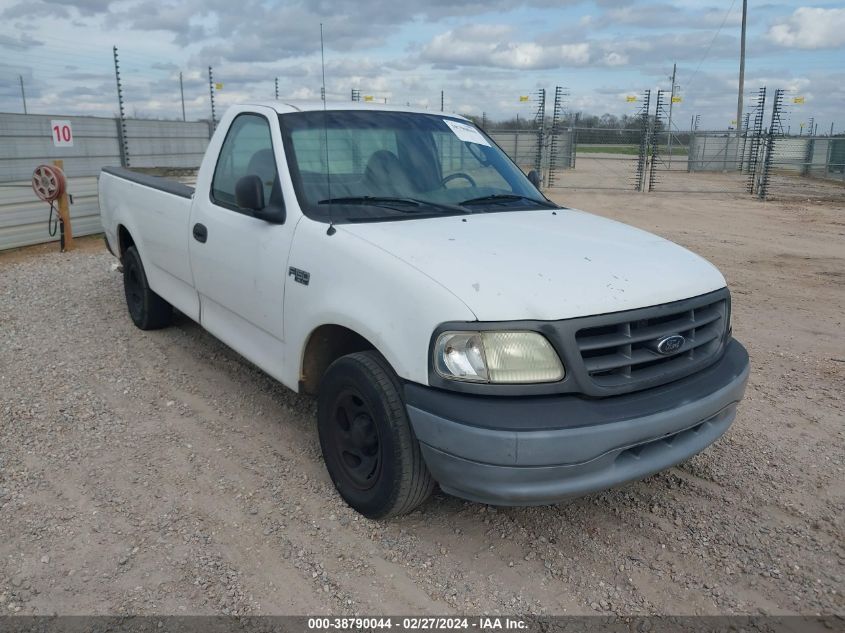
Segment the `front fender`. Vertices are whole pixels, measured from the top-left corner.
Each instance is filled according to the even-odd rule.
[[[284,311],[286,339],[293,358],[301,359],[310,334],[320,325],[333,324],[348,328],[370,341],[387,360],[401,378],[422,384],[428,383],[428,353],[430,338],[436,326],[445,321],[476,321],[475,316],[465,303],[437,282],[393,255],[345,231],[341,224],[333,235],[327,235],[327,225],[306,219],[299,224],[289,259]],[[286,384],[294,385],[298,383],[300,367],[299,363],[289,363]],[[306,286],[302,275],[291,274],[290,267],[309,273]]]

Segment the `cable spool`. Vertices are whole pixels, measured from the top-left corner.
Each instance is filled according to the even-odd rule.
[[[42,164],[35,168],[32,179],[32,187],[38,198],[45,202],[52,203],[58,200],[65,193],[67,182],[64,173],[60,168],[53,166]]]
[[[57,160],[55,165],[42,164],[35,168],[31,182],[33,190],[37,197],[50,205],[50,211],[48,219],[48,233],[52,238],[60,230],[60,247],[62,252],[73,249],[73,238],[70,224],[69,203],[69,197],[67,193],[67,179],[61,167],[63,161]],[[52,220],[56,211],[56,220]]]

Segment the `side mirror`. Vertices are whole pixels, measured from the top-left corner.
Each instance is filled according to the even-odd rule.
[[[540,188],[541,184],[541,177],[537,170],[531,170],[527,175],[528,180],[538,189]]]
[[[265,207],[263,183],[258,175],[248,175],[241,178],[236,182],[235,191],[235,199],[236,205],[240,208],[255,211],[261,210]]]
[[[273,205],[261,209],[253,211],[253,217],[260,219],[273,224],[284,224],[286,216],[285,209],[274,206]]]

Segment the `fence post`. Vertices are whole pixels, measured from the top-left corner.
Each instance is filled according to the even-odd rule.
[[[637,165],[635,175],[635,190],[641,192],[645,190],[645,175],[648,161],[649,143],[649,120],[650,98],[650,90],[645,90],[643,94],[643,106],[641,107],[639,115],[641,119],[640,138]]]
[[[217,124],[216,117],[214,94],[215,87],[213,79],[213,75],[212,66],[208,66],[208,71],[209,92],[210,96],[211,118],[211,123],[212,129],[215,129]]]
[[[117,140],[119,152],[121,166],[125,168],[129,166],[127,147],[127,141],[124,135],[124,122],[119,118],[115,119],[116,126]]]
[[[656,188],[657,180],[655,168],[656,164],[661,163],[658,126],[662,124],[661,116],[664,114],[664,99],[665,91],[659,89],[656,96],[655,113],[653,121],[651,123],[649,134],[649,143],[651,150],[651,157],[648,179],[648,191],[651,192]]]
[[[538,107],[535,115],[534,122],[537,128],[537,143],[534,168],[539,172],[542,184],[547,184],[543,177],[544,139],[545,113],[546,93],[544,88],[538,90]]]
[[[775,140],[775,133],[782,134],[781,112],[783,105],[783,101],[784,89],[776,89],[773,101],[773,106],[770,130],[765,149],[762,173],[758,190],[758,198],[763,199],[767,199],[769,181],[771,169],[771,164],[774,158]]]
[[[812,164],[815,146],[815,138],[808,138],[807,142],[807,146],[805,152],[804,164],[800,174],[803,176],[807,176],[811,174],[811,166]]]
[[[689,144],[687,166],[687,173],[694,173],[696,170],[695,165],[699,159],[698,142],[698,138],[694,133],[690,133]]]
[[[113,46],[113,54],[115,73],[117,92],[119,107],[118,130],[118,138],[120,149],[121,165],[126,168],[130,167],[130,160],[127,141],[125,112],[121,79],[120,78],[118,52],[117,46]]]

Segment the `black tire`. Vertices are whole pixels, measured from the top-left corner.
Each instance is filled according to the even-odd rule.
[[[368,518],[381,519],[408,513],[425,501],[433,490],[434,482],[423,460],[418,441],[410,425],[397,376],[381,355],[373,350],[343,356],[329,367],[321,381],[318,398],[318,430],[324,460],[332,481],[339,493],[350,506]]]
[[[151,330],[166,327],[171,323],[173,312],[172,306],[153,291],[149,287],[141,259],[135,246],[130,246],[124,253],[122,259],[124,288],[128,312],[134,324],[142,330]]]

